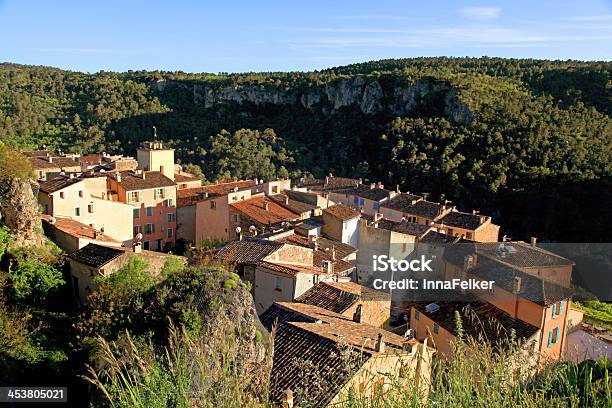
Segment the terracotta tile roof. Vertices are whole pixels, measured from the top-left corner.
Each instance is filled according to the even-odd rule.
[[[343,259],[357,251],[357,249],[349,245],[333,239],[328,238],[324,236],[319,236],[317,239],[318,249],[315,254],[320,252],[326,259],[332,259],[332,249],[335,254],[337,260]],[[314,249],[316,245],[306,237],[298,234],[290,234],[275,241],[298,245],[304,247]]]
[[[282,193],[268,197],[280,205],[297,214],[309,213],[310,212],[318,207],[314,205],[306,203],[290,198],[289,194]]]
[[[49,158],[35,157],[30,158],[33,168],[36,169],[61,168],[60,169],[76,167],[80,167],[79,163],[71,158],[65,157],[51,157],[52,162],[49,162]]]
[[[353,282],[321,282],[314,286],[295,300],[295,302],[303,303],[316,306],[338,313],[342,313],[360,301],[390,301],[391,299],[389,294],[366,287]]]
[[[143,175],[138,175],[131,171],[127,171],[123,172],[120,172],[122,181],[117,183],[128,191],[132,191],[175,186],[175,182],[158,171],[149,171],[143,172]],[[108,175],[117,181],[117,175]]]
[[[392,192],[383,188],[377,187],[372,187],[365,185],[361,185],[356,188],[353,194],[359,197],[371,200],[380,202],[384,200],[389,198],[389,197]]]
[[[402,205],[400,210],[398,205],[397,210],[415,216],[419,216],[428,219],[433,220],[439,216],[445,211],[444,206],[438,203],[428,201],[424,200],[420,200],[413,204]],[[393,198],[390,202],[386,202],[380,205],[385,208],[394,208],[389,207],[389,203],[393,201]]]
[[[52,225],[49,221],[50,215],[42,215],[43,225],[45,232],[52,229],[56,229],[75,237],[89,239],[109,243],[120,244],[120,242],[104,234],[96,233],[96,229],[90,226],[68,218],[54,217],[56,222]]]
[[[403,337],[364,323],[357,323],[341,315],[316,306],[298,303],[277,302],[261,316],[269,329],[277,322],[274,351],[270,397],[272,401],[278,402],[286,389],[292,389],[297,404],[306,403],[310,406],[325,407],[346,383],[353,377],[355,373],[372,355],[381,354],[375,351],[376,341],[380,333],[386,344],[384,354],[397,354],[409,349],[418,343],[414,340],[406,341]],[[303,370],[303,364],[309,365],[313,371],[310,377],[316,373],[318,383],[316,387],[306,384]],[[303,395],[302,390],[312,393],[307,401],[298,399]]]
[[[210,198],[218,197],[222,195],[209,193],[204,187],[195,187],[191,188],[181,189],[177,190],[177,206],[183,207],[195,204],[199,202],[204,201]]]
[[[455,241],[456,237],[451,236],[432,229],[420,238],[419,242],[434,244],[434,243],[441,244],[451,243]]]
[[[246,238],[241,240],[232,241],[220,249],[215,255],[215,259],[221,259],[227,262],[232,263],[254,262],[259,261],[281,248],[284,244],[272,241],[250,238]]]
[[[22,154],[27,157],[46,157],[50,154],[49,150],[37,150],[35,151],[23,151]]]
[[[447,226],[462,228],[470,230],[475,230],[484,223],[487,217],[481,215],[456,211],[451,211],[440,219],[437,223],[442,223]]]
[[[224,195],[234,191],[237,187],[238,191],[250,189],[251,187],[256,185],[256,182],[253,180],[240,180],[238,181],[222,182],[215,184],[211,184],[203,187],[205,190],[211,194],[215,194]]]
[[[255,197],[242,201],[230,204],[234,209],[247,216],[254,221],[264,225],[275,224],[285,221],[290,221],[298,219],[299,215],[285,208],[267,197],[261,196],[259,197]]]
[[[429,312],[426,305],[432,302],[415,302],[402,305],[415,307],[421,313],[427,316],[442,327],[456,336],[457,334],[456,317],[455,310],[460,313],[464,334],[477,338],[482,335],[491,343],[503,346],[505,341],[510,338],[511,330],[515,331],[517,338],[522,339],[529,339],[539,330],[537,327],[513,317],[491,304],[486,302],[469,300],[465,302],[460,301],[446,302],[435,302],[440,308],[434,312]]]
[[[413,236],[417,237],[421,237],[430,230],[431,230],[431,226],[410,222],[396,222],[384,219],[382,219],[377,222],[378,228],[384,229],[395,232]]]
[[[255,263],[258,264],[256,265],[266,268],[275,272],[278,272],[290,276],[295,276],[299,273],[303,273],[317,275],[323,274],[324,272],[320,267],[316,265],[310,266],[297,265],[279,262],[269,262],[261,260]]]
[[[485,280],[491,280],[495,281],[494,287],[499,287],[508,292],[513,292],[516,278],[521,278],[520,290],[517,296],[541,305],[549,305],[571,297],[573,293],[573,289],[568,289],[521,270],[516,267],[500,262],[496,259],[482,255],[476,257],[476,265],[467,272],[470,274],[479,277]],[[463,267],[464,257],[475,253],[476,243],[463,244],[462,243],[446,245],[444,252],[444,260],[458,266]]]
[[[56,162],[50,163],[46,158],[36,157],[31,157],[30,159],[32,166],[33,170],[44,169],[56,169],[61,170],[61,168],[59,164],[55,163]]]
[[[347,348],[332,340],[327,339],[288,322],[282,330],[276,335],[274,343],[274,352],[269,393],[269,400],[280,406],[281,401],[284,391],[290,388],[294,393],[294,401],[297,406],[306,406],[314,408],[326,407],[346,383],[354,376],[357,371],[371,356],[367,353],[347,352]],[[305,379],[305,366],[313,371]]]
[[[69,258],[91,267],[98,268],[103,266],[122,255],[126,252],[122,249],[118,249],[90,243],[84,247],[68,255]]]
[[[405,208],[411,208],[418,201],[422,199],[422,197],[415,195],[407,193],[400,193],[384,203],[383,207],[398,211],[405,212]]]
[[[341,204],[336,204],[336,205],[323,209],[323,212],[335,217],[344,221],[360,217],[360,213],[354,209],[348,206]]]
[[[72,178],[61,176],[45,181],[39,181],[39,190],[45,193],[50,194],[77,183],[84,180],[82,178],[76,177]]]
[[[341,191],[347,189],[351,189],[359,185],[359,180],[355,179],[339,177],[327,177],[324,179],[302,179],[298,184],[299,187],[304,187],[309,190],[318,191]]]
[[[81,163],[88,165],[96,165],[101,164],[103,159],[103,155],[101,154],[91,154],[83,156],[82,156],[77,160]]]
[[[175,182],[192,182],[201,181],[201,179],[197,177],[191,175],[185,174],[177,173],[173,176],[175,177]]]
[[[538,247],[534,247],[524,242],[518,241],[503,243],[475,243],[476,254],[481,254],[488,257],[503,263],[522,268],[550,267],[561,266],[570,266],[575,265],[575,262],[563,257]]]

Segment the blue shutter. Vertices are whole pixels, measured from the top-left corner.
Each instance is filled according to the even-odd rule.
[[[563,312],[563,305],[564,301],[560,301],[559,306],[559,312],[557,313],[562,314]]]
[[[559,342],[560,331],[560,327],[557,327],[556,330],[555,343]]]
[[[555,318],[557,313],[556,314],[557,308],[557,304],[555,304],[557,303],[553,304],[552,312],[552,316],[553,320]]]
[[[553,333],[552,329],[549,333],[548,344],[548,348],[550,348],[552,344]]]

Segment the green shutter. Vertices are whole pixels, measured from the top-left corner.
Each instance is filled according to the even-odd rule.
[[[552,344],[553,333],[552,329],[549,333],[548,343],[548,347],[550,348]]]

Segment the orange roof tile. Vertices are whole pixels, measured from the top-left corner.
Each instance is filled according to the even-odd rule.
[[[265,225],[274,224],[285,221],[289,221],[298,219],[299,215],[292,212],[267,197],[261,196],[230,204],[233,208],[255,221]]]

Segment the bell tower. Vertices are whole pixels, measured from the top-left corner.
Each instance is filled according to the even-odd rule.
[[[153,141],[149,141],[143,142],[137,150],[137,154],[138,168],[144,171],[159,171],[167,177],[174,181],[174,149],[169,148],[164,146],[162,142],[157,141],[156,127],[154,125],[153,130]]]

